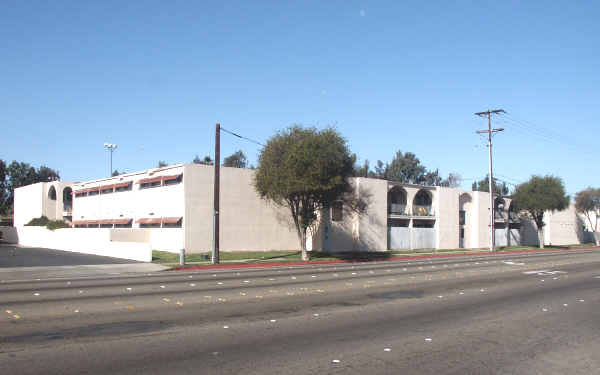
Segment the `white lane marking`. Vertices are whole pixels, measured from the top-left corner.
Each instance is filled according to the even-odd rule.
[[[127,291],[131,291],[133,289],[131,287],[127,287],[126,289]]]
[[[271,278],[269,278],[269,281],[274,281],[277,279]]]
[[[83,292],[83,290],[79,290],[79,294],[82,294]]]
[[[315,278],[318,276],[314,275],[311,275],[311,278]]]
[[[271,323],[275,323],[277,321],[275,319],[271,319],[270,321]]]
[[[538,275],[542,276],[560,274],[564,274],[568,273],[566,271],[554,270],[534,270],[530,271],[527,271],[523,272],[523,274],[528,275]]]
[[[197,284],[192,283],[188,285],[191,287],[195,287],[196,285]]]
[[[228,329],[230,327],[226,325],[222,327],[225,329]]]
[[[39,296],[41,294],[39,293],[35,292],[37,293],[32,294],[35,296]]]
[[[333,358],[332,363],[340,363],[340,360],[336,359],[334,359]]]
[[[464,295],[464,292],[462,291],[458,293],[461,295]]]
[[[161,285],[160,288],[163,289],[166,287],[163,285]]]
[[[425,341],[430,342],[433,340],[430,338],[425,338]]]
[[[318,317],[320,315],[318,313],[314,313],[313,315],[314,317]]]
[[[566,307],[569,305],[566,303],[564,303],[563,306]]]
[[[480,289],[480,292],[485,292],[485,289]]]
[[[443,296],[441,295],[439,295],[438,298],[443,298]]]
[[[504,264],[511,265],[525,265],[525,263],[521,263],[515,262],[509,260],[507,261],[503,261]]]
[[[220,285],[223,285],[223,282],[219,282],[216,284]]]
[[[543,312],[547,312],[549,310],[547,308],[543,308],[542,310]]]
[[[577,301],[581,302],[585,302],[585,300],[584,299],[580,299]]]
[[[385,353],[386,352],[390,352],[392,350],[389,348],[384,348]]]
[[[245,283],[249,283],[251,281],[247,280],[242,281]]]

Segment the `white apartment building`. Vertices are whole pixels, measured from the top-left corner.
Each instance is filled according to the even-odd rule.
[[[51,219],[65,218],[74,228],[57,230],[63,242],[71,236],[79,238],[77,246],[84,246],[83,239],[100,237],[123,250],[129,244],[146,244],[148,249],[178,252],[183,249],[190,253],[211,251],[213,235],[213,188],[214,166],[194,164],[182,164],[79,183],[57,182],[39,183],[16,189],[14,225],[18,230],[33,218],[44,215]],[[367,203],[366,213],[360,214],[338,204],[322,212],[322,221],[307,245],[310,249],[325,251],[378,251],[412,249],[485,248],[489,243],[489,194],[442,187],[428,187],[368,178],[353,178],[352,183],[355,195]],[[299,250],[298,238],[288,210],[260,199],[253,187],[254,170],[221,167],[220,214],[220,249],[229,251]],[[537,233],[533,223],[521,217],[512,208],[510,198],[495,198],[495,241],[498,246],[526,244],[537,245]],[[584,224],[572,207],[562,212],[548,214],[545,243],[558,245],[583,241]],[[54,241],[54,248],[60,248],[60,241]]]

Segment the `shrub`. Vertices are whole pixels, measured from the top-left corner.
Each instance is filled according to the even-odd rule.
[[[52,230],[63,228],[69,228],[72,226],[62,220],[50,220],[45,216],[40,216],[42,217],[32,219],[29,223],[25,224],[25,226],[45,226],[47,229]]]
[[[64,228],[71,228],[71,225],[67,224],[65,221],[61,220],[56,220],[54,221],[49,221],[46,226],[47,229],[52,230]]]
[[[25,224],[25,226],[46,226],[50,220],[45,216],[40,216],[42,217],[32,219],[29,223]]]

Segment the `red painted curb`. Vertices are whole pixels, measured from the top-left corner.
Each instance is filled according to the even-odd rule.
[[[348,263],[359,263],[385,261],[410,260],[418,260],[423,259],[477,256],[502,255],[523,254],[546,252],[576,251],[593,250],[599,249],[599,247],[590,247],[588,248],[569,248],[547,249],[539,249],[522,251],[522,250],[509,251],[498,253],[477,253],[455,254],[443,254],[415,256],[405,256],[393,257],[385,259],[360,259],[338,260],[310,261],[286,262],[261,263],[243,264],[230,264],[208,265],[203,265],[187,267],[178,267],[170,269],[169,271],[203,270],[218,269],[230,269],[239,268],[243,269],[250,268],[262,268],[290,266],[314,265]]]

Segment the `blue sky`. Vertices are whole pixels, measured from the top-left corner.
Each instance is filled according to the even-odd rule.
[[[227,129],[263,142],[278,130],[295,123],[320,127],[335,125],[360,159],[390,161],[397,150],[414,152],[427,168],[462,174],[466,188],[487,173],[487,147],[475,130],[487,127],[486,120],[474,116],[474,112],[503,107],[509,114],[494,119],[494,125],[507,129],[494,138],[494,173],[512,183],[524,182],[532,174],[552,174],[562,177],[570,194],[589,186],[600,186],[597,145],[600,94],[600,27],[597,21],[600,5],[595,2],[551,1],[413,1],[368,2],[360,1],[143,1],[71,1],[40,2],[5,1],[2,7],[0,50],[0,158],[46,165],[59,170],[63,180],[89,180],[108,175],[109,154],[102,144],[109,141],[120,145],[114,154],[114,169],[130,172],[155,167],[159,159],[171,163],[190,162],[196,154],[214,156],[214,125],[218,122]],[[223,133],[222,156],[242,149],[254,164],[260,147]]]

